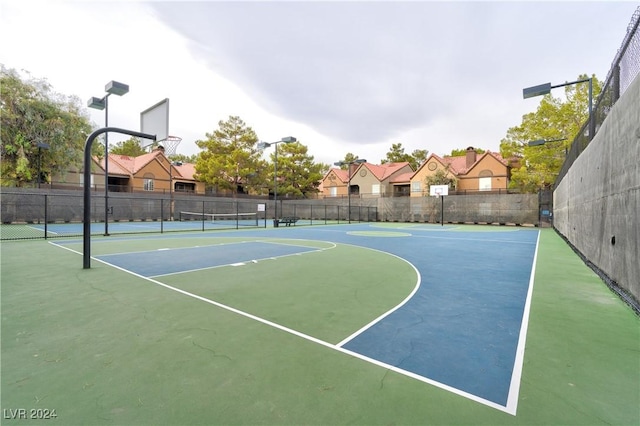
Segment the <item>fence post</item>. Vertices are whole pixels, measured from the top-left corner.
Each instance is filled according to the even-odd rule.
[[[48,196],[46,193],[44,196],[44,234],[46,240],[48,237]]]
[[[612,99],[611,106],[616,103],[620,96],[620,65],[618,64],[613,67],[612,72]]]

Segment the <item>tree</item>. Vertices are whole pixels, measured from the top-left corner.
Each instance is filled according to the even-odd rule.
[[[118,142],[111,148],[110,152],[114,154],[125,155],[132,157],[136,157],[147,153],[142,147],[139,138],[133,137],[123,141]]]
[[[413,170],[417,170],[421,163],[427,158],[428,154],[428,150],[420,150],[416,149],[410,154],[405,153],[401,143],[393,143],[390,149],[386,154],[386,158],[381,160],[381,164],[389,163],[402,162],[409,162]]]
[[[457,186],[457,182],[456,178],[451,175],[449,171],[450,165],[447,164],[444,169],[438,169],[434,174],[430,175],[425,178],[425,184],[427,188],[433,185],[447,185],[454,190]]]
[[[323,176],[329,169],[329,165],[313,162],[314,157],[308,154],[308,148],[299,142],[284,144],[278,144],[277,175],[278,194],[287,195],[295,197],[306,197],[318,192],[318,187]],[[275,161],[275,150],[270,156],[272,163]],[[273,167],[269,181],[273,186]]]
[[[344,158],[344,159],[340,161],[345,164],[340,166],[340,169],[345,170],[349,169],[348,168],[348,164],[352,162],[353,162],[359,158],[358,156],[353,154],[349,152],[349,153],[346,154]]]
[[[428,157],[429,150],[423,150],[417,149],[412,152],[411,156],[412,156],[414,160],[411,164],[414,170],[418,170],[417,169]]]
[[[241,184],[245,191],[257,188],[255,183],[260,181],[257,175],[262,173],[266,166],[265,161],[261,159],[261,152],[257,147],[258,137],[251,127],[248,127],[239,116],[230,116],[227,121],[218,121],[219,128],[210,134],[206,134],[207,140],[196,140],[196,145],[203,150],[199,155],[195,163],[196,179],[201,181],[220,190],[232,190],[235,194],[238,190]]]
[[[452,157],[465,156],[467,152],[466,148],[462,149],[452,149],[451,154],[448,156]],[[479,154],[484,154],[486,151],[484,149],[478,148],[474,148],[476,153]]]
[[[2,66],[0,70],[0,130],[1,146],[0,150],[2,186],[22,186],[36,180],[39,161],[41,173],[47,178],[53,173],[64,174],[71,166],[80,167],[82,163],[84,143],[91,130],[90,121],[80,99],[74,96],[65,96],[54,92],[46,80],[32,78],[28,73],[24,80],[16,71]],[[50,148],[38,150],[38,143],[45,143]]]
[[[580,84],[565,86],[565,101],[548,94],[543,97],[536,111],[525,115],[520,125],[508,129],[506,136],[500,143],[500,153],[505,158],[518,158],[521,165],[519,168],[512,170],[510,186],[524,192],[536,192],[541,189],[550,187],[554,182],[564,161],[566,152],[577,135],[583,125],[588,119],[588,86],[585,82]],[[593,76],[593,98],[596,99],[601,90],[601,83]],[[557,142],[551,142],[541,146],[530,147],[527,142],[540,139]],[[587,75],[580,75],[577,80],[586,79]]]
[[[173,154],[168,156],[169,159],[175,162],[189,163],[193,164],[197,162],[198,154],[193,154],[189,156],[188,156],[184,154]]]

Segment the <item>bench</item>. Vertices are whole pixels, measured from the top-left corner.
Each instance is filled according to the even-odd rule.
[[[291,226],[289,225],[294,224],[300,219],[297,217],[283,217],[278,220],[273,221],[276,225],[277,227],[277,224],[283,224],[286,226]]]

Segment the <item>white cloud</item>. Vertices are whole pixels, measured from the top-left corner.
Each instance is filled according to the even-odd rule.
[[[208,2],[87,2],[3,0],[0,16],[1,62],[9,68],[26,69],[35,76],[47,78],[56,91],[86,99],[104,94],[103,87],[110,79],[128,83],[132,91],[122,98],[110,97],[109,125],[139,130],[139,112],[165,98],[170,98],[170,134],[184,138],[178,151],[187,154],[198,152],[194,142],[217,128],[218,121],[237,114],[267,142],[294,134],[318,161],[332,163],[350,152],[377,163],[393,143],[401,142],[407,152],[422,148],[440,154],[471,145],[496,151],[508,128],[520,123],[522,114],[536,109],[539,100],[522,100],[522,87],[540,83],[570,81],[582,73],[594,73],[604,79],[637,4],[621,2]],[[102,126],[105,113],[90,109],[93,121]]]

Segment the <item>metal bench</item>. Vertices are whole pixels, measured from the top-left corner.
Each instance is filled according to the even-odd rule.
[[[277,220],[278,225],[279,224],[283,224],[286,226],[291,226],[289,225],[294,224],[300,219],[297,217],[283,217]],[[275,220],[274,223],[276,222]]]

